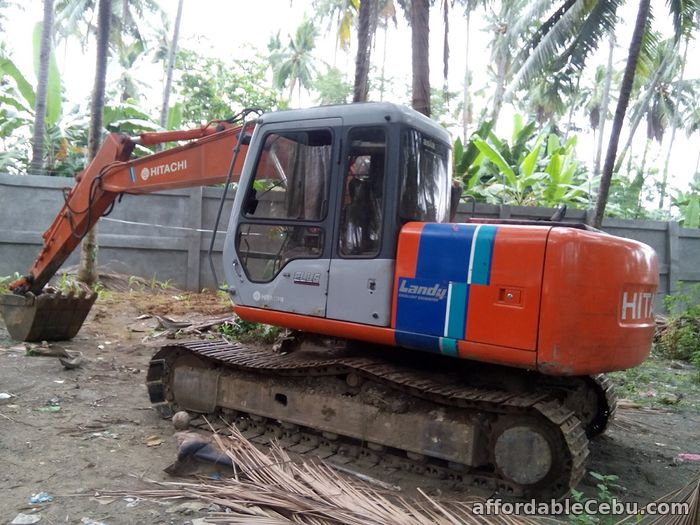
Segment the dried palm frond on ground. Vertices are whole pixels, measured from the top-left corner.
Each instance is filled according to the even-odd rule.
[[[658,509],[660,505],[687,504],[689,512],[675,515],[668,514],[664,515],[652,515],[646,516],[634,515],[618,521],[615,525],[696,525],[700,522],[700,477],[699,477],[687,485],[660,498],[655,501]]]
[[[367,483],[346,477],[322,462],[307,462],[293,461],[279,445],[273,444],[268,453],[262,452],[242,436],[235,427],[231,427],[231,437],[227,438],[215,434],[214,439],[231,460],[234,467],[234,477],[216,482],[205,480],[194,482],[172,482],[158,483],[159,489],[134,492],[102,492],[103,496],[126,496],[175,500],[189,498],[225,507],[229,512],[208,514],[206,520],[211,523],[269,525],[287,524],[330,525],[376,525],[493,524],[531,525],[560,522],[542,517],[532,518],[509,516],[477,516],[473,510],[474,504],[481,500],[462,502],[439,502],[419,490],[421,496],[417,498],[402,497],[397,492],[373,490]]]

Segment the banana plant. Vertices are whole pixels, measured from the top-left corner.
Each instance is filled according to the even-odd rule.
[[[520,205],[557,206],[563,204],[584,204],[588,202],[584,171],[575,154],[576,139],[572,137],[562,144],[556,134],[545,131],[536,134],[536,122],[525,123],[520,115],[516,115],[510,141],[499,138],[493,132],[491,122],[484,122],[471,137],[466,149],[457,139],[454,146],[455,162],[455,177],[461,178],[465,184],[465,194],[490,203],[504,203]]]
[[[677,191],[676,196],[672,198],[672,205],[678,209],[680,213],[680,218],[679,222],[686,228],[700,228],[700,173],[696,174],[688,192]]]

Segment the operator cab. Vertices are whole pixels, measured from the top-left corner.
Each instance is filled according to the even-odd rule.
[[[411,109],[388,103],[364,103],[270,113],[262,116],[252,138],[235,201],[224,252],[224,267],[234,302],[239,305],[379,326],[389,326],[398,234],[404,224],[411,221],[446,222],[449,217],[451,174],[449,136],[439,125]]]

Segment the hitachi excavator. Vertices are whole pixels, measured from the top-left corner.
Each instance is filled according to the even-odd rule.
[[[649,355],[654,328],[653,304],[658,281],[658,260],[650,247],[581,225],[549,221],[515,221],[472,218],[462,223],[451,223],[451,155],[449,135],[439,125],[415,111],[389,103],[363,103],[242,116],[242,120],[213,122],[194,130],[142,134],[135,138],[112,133],[65,197],[65,204],[44,236],[44,246],[28,274],[11,285],[15,295],[5,295],[0,303],[10,334],[19,340],[71,338],[80,327],[95,298],[42,293],[44,287],[89,229],[124,194],[142,194],[173,188],[224,183],[237,186],[223,251],[223,271],[235,313],[243,320],[271,324],[295,331],[291,343],[280,349],[212,340],[176,341],[160,349],[151,360],[146,382],[152,403],[165,417],[180,409],[200,413],[225,413],[251,436],[274,436],[295,448],[324,450],[324,456],[349,454],[527,497],[563,496],[584,475],[589,439],[603,432],[616,409],[612,385],[603,373],[636,366]],[[130,158],[135,146],[174,142],[179,145],[145,156]]]

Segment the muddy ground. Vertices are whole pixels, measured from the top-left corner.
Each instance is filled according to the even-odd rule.
[[[81,368],[66,371],[56,358],[27,355],[24,345],[11,341],[0,320],[0,392],[13,396],[0,401],[0,524],[9,523],[19,512],[41,514],[41,523],[85,523],[89,519],[107,524],[158,523],[184,524],[207,514],[183,508],[180,502],[163,502],[118,498],[106,504],[93,498],[101,490],[140,490],[154,487],[147,480],[166,481],[171,479],[162,469],[174,461],[176,453],[172,423],[163,420],[150,407],[144,383],[149,357],[164,339],[154,337],[152,320],[136,320],[143,313],[165,314],[178,319],[198,320],[227,314],[229,307],[214,294],[142,291],[138,292],[109,292],[97,302],[85,326],[74,340],[57,346],[84,353],[85,361]],[[682,364],[654,360],[633,372],[614,376],[631,407],[620,411],[619,423],[591,444],[589,467],[593,472],[620,477],[609,486],[626,500],[649,502],[689,482],[700,473],[700,462],[678,461],[679,453],[700,453],[700,389],[691,377],[698,372]],[[433,494],[442,494],[454,498],[467,497],[469,492],[448,487],[435,480],[397,477],[396,472],[388,479],[411,492],[417,482]],[[592,497],[596,494],[595,481],[589,474],[579,487]],[[54,501],[30,505],[32,494],[47,492]],[[381,470],[371,474],[382,479]]]

